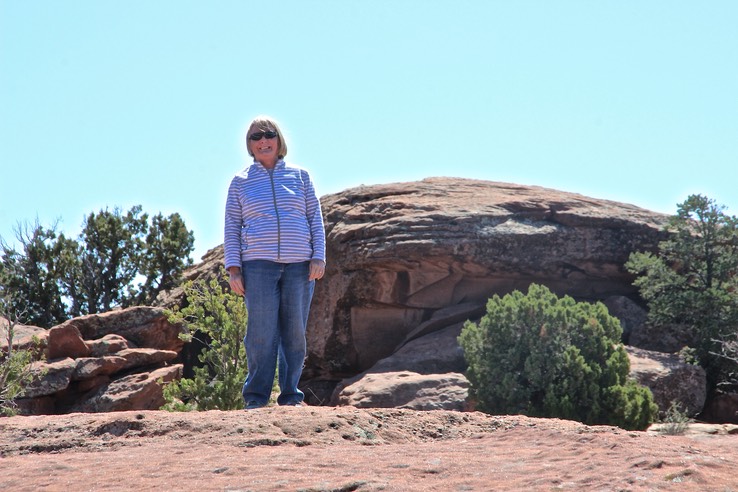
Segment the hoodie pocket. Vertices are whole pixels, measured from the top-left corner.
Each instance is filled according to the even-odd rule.
[[[243,227],[242,225],[241,236],[241,250],[245,252],[248,248],[248,235],[249,227],[248,225],[244,225]]]

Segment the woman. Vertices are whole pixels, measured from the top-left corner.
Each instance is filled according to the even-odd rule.
[[[246,136],[247,149],[254,161],[233,178],[228,191],[225,216],[225,266],[229,274],[230,287],[237,294],[244,295],[248,313],[248,327],[244,341],[247,357],[248,374],[242,392],[247,409],[261,408],[269,402],[278,356],[280,393],[277,404],[301,406],[305,395],[296,387],[301,377],[306,351],[305,331],[315,280],[323,277],[325,268],[325,236],[321,208],[308,172],[283,160],[287,153],[286,142],[277,122],[268,117],[256,117],[249,126]]]

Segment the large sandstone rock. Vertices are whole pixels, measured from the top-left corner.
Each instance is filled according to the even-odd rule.
[[[85,340],[93,340],[102,338],[107,335],[114,334],[121,336],[138,347],[152,348],[161,350],[180,351],[184,343],[179,339],[180,329],[167,321],[163,308],[157,307],[138,306],[99,314],[86,315],[69,320],[54,328],[59,329],[76,328]]]
[[[130,348],[128,341],[122,336],[114,334],[109,334],[99,339],[86,341],[85,342],[90,352],[90,356],[96,357],[100,357]]]
[[[182,365],[172,365],[155,370],[149,373],[139,373],[119,378],[101,387],[96,391],[77,401],[68,411],[72,412],[104,412],[159,409],[165,402],[163,396],[163,384],[182,377]]]
[[[408,342],[391,355],[379,361],[370,368],[371,373],[409,371],[421,374],[439,374],[457,372],[464,372],[466,368],[466,363],[462,349],[457,340],[463,327],[463,323],[457,323]]]
[[[43,349],[46,345],[46,340],[48,336],[47,330],[43,328],[30,325],[15,324],[13,328],[13,349],[26,350],[33,350],[39,348]],[[0,352],[6,352],[8,347],[8,329],[9,323],[6,318],[0,317]]]
[[[679,404],[681,411],[692,417],[697,415],[702,411],[705,404],[707,393],[706,373],[702,367],[682,362],[677,354],[669,354],[644,350],[634,347],[626,347],[629,356],[631,369],[630,375],[641,384],[651,389],[656,403],[662,416],[669,408],[672,402]]]
[[[173,360],[177,357],[177,352],[173,351],[151,349],[149,348],[143,348],[141,349],[126,349],[116,353],[115,355],[122,358],[126,361],[124,368],[144,367],[159,364]]]
[[[75,360],[71,358],[66,358],[48,362],[42,361],[32,363],[33,381],[25,388],[24,395],[25,398],[33,398],[41,396],[51,395],[68,387],[77,364]]]
[[[48,332],[47,358],[51,359],[55,359],[63,357],[70,357],[74,358],[87,357],[90,353],[90,348],[85,343],[77,327],[72,324],[64,324],[50,328]]]
[[[457,340],[464,323],[458,323],[453,325],[409,341],[390,356],[379,361],[368,371],[342,381],[333,389],[332,394],[327,400],[332,405],[343,405],[348,404],[369,407],[381,401],[383,407],[387,401],[395,399],[410,408],[429,409],[434,405],[429,401],[432,395],[427,388],[430,381],[438,381],[443,383],[445,389],[439,389],[437,395],[441,399],[436,403],[446,409],[462,409],[467,407],[468,383],[465,378],[461,380],[454,375],[451,379],[458,383],[459,390],[449,390],[445,387],[450,383],[444,376],[454,373],[463,373],[466,369],[466,362]],[[389,376],[396,381],[386,384],[392,387],[396,382],[402,389],[402,395],[374,395],[388,388],[379,389]],[[307,385],[309,395],[319,395],[320,389]],[[418,393],[417,399],[411,395],[414,390]],[[408,378],[407,375],[412,373],[413,377]],[[365,392],[371,393],[368,397]]]
[[[326,277],[317,284],[308,327],[309,354],[304,377],[332,379],[341,374],[359,374],[390,354],[438,311],[462,304],[483,305],[490,296],[525,289],[533,282],[546,285],[555,292],[587,300],[603,300],[612,296],[636,296],[631,277],[622,266],[632,251],[654,249],[663,236],[665,216],[630,205],[537,187],[461,179],[433,178],[418,182],[359,187],[322,198],[327,234],[328,262]],[[432,328],[442,329],[442,322]]]
[[[363,376],[344,388],[336,395],[335,404],[340,405],[349,405],[361,408],[405,408],[417,410],[456,410],[461,411],[467,408],[466,400],[468,396],[469,383],[463,375],[458,373],[436,374],[422,374],[406,371],[400,372],[370,373]]]
[[[546,285],[555,292],[584,300],[637,298],[631,275],[622,267],[633,250],[653,250],[665,236],[663,229],[667,216],[631,205],[538,187],[454,178],[432,178],[421,181],[354,188],[321,198],[327,234],[328,265],[325,278],[317,283],[308,325],[308,356],[303,379],[315,386],[364,372],[408,341],[467,319],[477,317],[490,296],[525,289],[533,282]],[[223,250],[222,245],[207,252],[202,262],[186,272],[186,279],[209,278],[218,274],[223,262]],[[162,295],[156,303],[169,306],[183,303],[181,289]],[[623,327],[629,331],[637,320]]]
[[[18,330],[22,335],[19,346],[27,345],[33,337],[39,338],[48,361],[35,362],[32,366],[35,378],[18,404],[22,413],[62,413],[70,411],[109,411],[132,409],[158,409],[163,403],[160,380],[167,381],[182,376],[182,364],[169,365],[178,355],[183,343],[178,337],[180,329],[167,321],[162,308],[137,307],[73,319],[47,330],[27,329]]]
[[[78,381],[91,379],[101,375],[108,376],[124,369],[128,362],[126,358],[119,356],[103,356],[99,357],[81,358],[77,359],[77,364],[71,378],[74,381]]]

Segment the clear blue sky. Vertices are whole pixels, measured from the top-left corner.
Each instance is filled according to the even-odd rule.
[[[629,203],[669,214],[691,193],[707,194],[738,215],[738,2],[734,1],[448,1],[423,0],[325,1],[116,1],[108,0],[42,1],[0,0],[0,236],[11,240],[18,220],[50,224],[59,217],[61,230],[76,237],[85,214],[104,208],[142,206],[147,213],[181,213],[196,239],[194,259],[222,242],[223,207],[229,179],[245,165],[244,127],[257,113],[276,116],[288,134],[289,160],[311,170],[320,196],[358,185],[417,180],[431,176],[457,176],[544,186]]]

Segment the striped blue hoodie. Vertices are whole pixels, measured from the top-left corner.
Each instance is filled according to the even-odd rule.
[[[225,267],[241,266],[241,261],[256,260],[267,260],[282,263],[292,263],[318,259],[325,261],[325,233],[320,205],[307,170],[287,163],[280,159],[271,172],[255,161],[234,177],[229,187],[226,203],[224,237]]]

